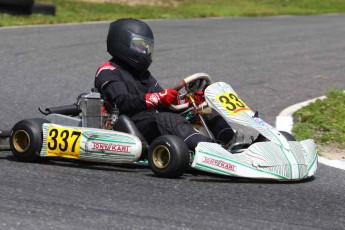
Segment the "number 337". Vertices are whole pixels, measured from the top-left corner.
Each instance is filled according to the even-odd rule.
[[[79,153],[80,139],[82,132],[77,130],[71,129],[54,127],[50,127],[48,131],[47,142],[47,149],[52,153],[57,153],[55,154],[66,152]]]

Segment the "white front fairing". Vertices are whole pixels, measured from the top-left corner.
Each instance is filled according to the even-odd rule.
[[[197,147],[194,160],[191,167],[204,171],[231,176],[254,178],[284,180],[299,180],[314,175],[317,168],[317,158],[315,154],[315,149],[309,147],[314,145],[313,140],[307,140],[300,142],[289,142],[293,150],[288,152],[294,156],[295,160],[291,162],[286,156],[288,153],[273,142],[266,142],[256,143],[252,145],[242,153],[234,154],[226,150],[216,143],[200,142]]]
[[[253,128],[270,140],[278,144],[287,149],[290,149],[289,145],[284,137],[273,127],[264,121],[260,118],[254,117],[255,113],[242,101],[230,85],[226,83],[222,82],[218,82],[209,86],[205,91],[205,95],[207,103],[220,114],[222,115],[229,124],[234,123]],[[229,106],[226,105],[226,103],[222,103],[217,99],[221,96],[223,96],[229,100],[224,102],[228,102]],[[228,108],[233,109],[233,110],[226,109]]]
[[[195,152],[195,158],[193,162],[192,167],[205,171],[222,174],[242,177],[259,178],[265,178],[283,180],[299,180],[311,176],[315,173],[317,166],[317,156],[314,142],[311,140],[306,140],[301,142],[293,141],[288,141],[280,132],[260,118],[256,117],[254,112],[243,102],[230,85],[222,82],[211,84],[205,91],[205,97],[208,105],[222,115],[229,124],[234,123],[253,128],[272,142],[261,142],[253,144],[243,152],[239,154],[233,154],[223,148],[219,145],[214,143],[199,143]]]

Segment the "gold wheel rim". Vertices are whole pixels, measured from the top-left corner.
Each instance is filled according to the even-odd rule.
[[[26,131],[22,130],[19,130],[15,132],[13,136],[13,145],[15,150],[20,153],[23,153],[28,150],[28,149],[30,145],[30,139],[29,135]]]
[[[160,145],[153,150],[152,157],[152,159],[154,164],[157,168],[162,169],[166,168],[169,164],[171,159],[171,155],[169,150],[166,146]]]

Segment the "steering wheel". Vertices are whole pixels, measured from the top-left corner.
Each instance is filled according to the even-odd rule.
[[[209,75],[205,73],[196,73],[192,75],[185,78],[176,85],[173,89],[179,91],[184,87],[187,93],[181,96],[180,95],[180,99],[184,99],[187,95],[188,94],[193,93],[193,94],[199,91],[204,91],[207,86],[211,84],[211,79]],[[178,105],[172,105],[169,107],[171,111],[180,112],[186,110],[188,107],[188,103],[184,104]]]

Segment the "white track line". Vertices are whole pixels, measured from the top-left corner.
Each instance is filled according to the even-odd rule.
[[[293,122],[293,116],[292,118],[293,113],[307,105],[317,100],[318,99],[323,99],[327,97],[323,96],[321,97],[320,97],[305,101],[288,107],[280,112],[280,113],[276,118],[276,127],[278,130],[285,131],[290,133],[292,132]],[[318,158],[318,162],[319,162],[326,165],[340,169],[345,170],[345,160],[332,160],[319,156]]]

